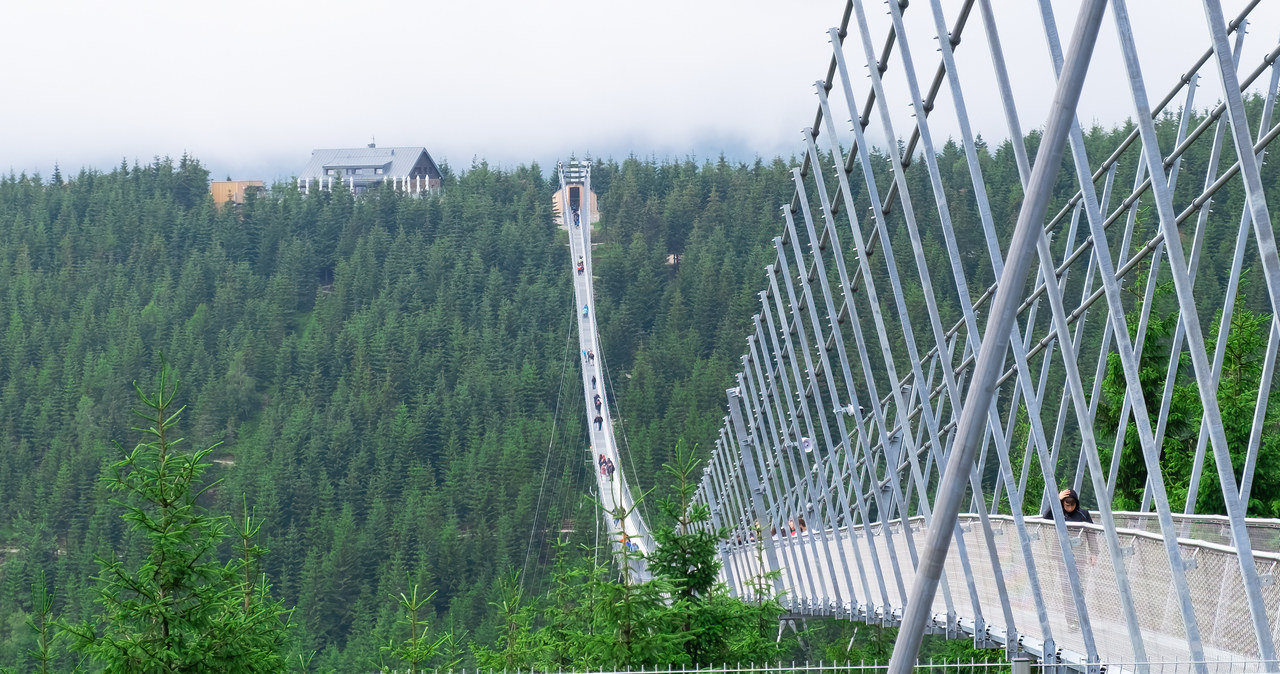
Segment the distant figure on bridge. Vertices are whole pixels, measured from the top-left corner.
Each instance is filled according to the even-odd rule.
[[[611,459],[607,458],[605,460],[605,465],[607,477],[612,481],[616,468],[614,464]]]
[[[602,430],[603,418],[600,414],[597,414],[593,420],[596,426],[596,430]]]
[[[578,209],[573,209],[573,224],[577,227],[580,223],[580,214]]]
[[[1092,524],[1092,518],[1086,509],[1080,507],[1078,493],[1073,489],[1068,488],[1061,491],[1059,497],[1064,516],[1064,521],[1069,522],[1084,522]],[[1054,514],[1052,508],[1048,508],[1042,517],[1045,519],[1054,519]]]
[[[587,304],[584,304],[582,310],[582,315],[585,319],[587,317],[589,312],[589,308]]]
[[[1087,510],[1080,506],[1078,493],[1073,489],[1068,488],[1061,491],[1059,497],[1065,522],[1092,523],[1092,519]],[[1068,630],[1079,630],[1079,613],[1072,594],[1068,575],[1064,568],[1058,571],[1062,609],[1065,614]],[[1092,567],[1096,560],[1096,550],[1092,532],[1083,532],[1082,536],[1087,552],[1087,564]],[[1051,507],[1043,515],[1044,519],[1053,519],[1055,515]]]
[[[588,361],[593,363],[595,358],[594,351],[589,349],[587,352],[587,357]]]
[[[602,405],[602,401],[601,396],[597,393],[594,397],[594,402],[595,408],[598,413],[601,411]]]
[[[591,386],[593,390],[596,388],[597,384],[597,380],[596,376],[593,375],[591,378]]]

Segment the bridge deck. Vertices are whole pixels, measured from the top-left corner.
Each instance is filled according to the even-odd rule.
[[[1013,626],[1007,625],[984,535],[976,515],[965,515],[959,524],[972,544],[966,547],[977,596],[968,596],[965,571],[954,549],[946,564],[947,590],[935,597],[933,628],[956,636],[962,633],[998,644],[1020,643],[1023,650],[1038,656],[1061,649],[1064,662],[1086,662],[1081,623],[1091,624],[1098,648],[1113,662],[1132,662],[1135,658],[1118,602],[1114,571],[1104,549],[1099,525],[1071,525],[1081,578],[1088,603],[1085,617],[1077,614],[1051,523],[1028,517],[1025,523],[1035,539],[1030,547],[1047,611],[1047,624],[1040,623],[1023,549],[1018,544],[1012,516],[991,516],[992,540],[1004,578]],[[895,591],[868,596],[859,584],[849,588],[840,574],[833,583],[819,560],[838,556],[837,545],[853,563],[872,571],[875,564],[867,548],[867,538],[874,540],[881,564],[890,557],[882,526],[874,525],[869,532],[860,526],[854,528],[861,544],[856,551],[846,528],[770,538],[763,545],[776,547],[779,557],[796,568],[783,568],[784,603],[793,613],[852,618],[893,625],[900,616],[906,599]],[[1206,540],[1183,539],[1182,544],[1193,563],[1187,571],[1199,613],[1216,616],[1202,635],[1211,660],[1257,661],[1259,655],[1250,625],[1235,549]],[[1168,587],[1168,562],[1159,536],[1145,529],[1155,517],[1136,513],[1117,513],[1130,525],[1119,530],[1131,552],[1126,556],[1126,571],[1140,601],[1140,619],[1147,650],[1159,660],[1188,662],[1191,658],[1177,603]],[[1271,577],[1280,566],[1280,520],[1253,520],[1250,528],[1259,544],[1254,554],[1259,573]],[[755,544],[726,546],[726,559],[740,578],[759,573]],[[1227,524],[1222,517],[1185,517],[1179,521],[1189,532],[1219,534]],[[890,524],[890,535],[900,549],[906,549],[907,535],[922,539],[923,519],[913,518],[909,534],[898,521]],[[1276,639],[1280,637],[1275,611],[1280,609],[1280,584],[1272,582],[1264,590]],[[912,568],[898,568],[907,587],[915,576]]]
[[[609,521],[615,549],[622,550],[628,542],[634,551],[643,555],[653,551],[653,543],[646,524],[638,511],[624,471],[615,436],[603,352],[600,345],[593,285],[591,246],[591,213],[581,214],[577,224],[566,224],[574,276],[575,313],[578,326],[580,351],[579,357],[584,400],[591,444],[586,450],[593,465],[600,503]],[[567,174],[582,182],[584,192],[590,194],[590,168],[566,171],[562,166],[561,177],[563,190]],[[630,565],[638,580],[648,577],[642,562],[635,561]],[[613,463],[614,471],[601,470],[599,460],[602,455]],[[572,223],[572,216],[565,218],[566,223]],[[601,404],[596,405],[597,394]]]

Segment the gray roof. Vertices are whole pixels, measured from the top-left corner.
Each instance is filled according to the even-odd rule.
[[[436,178],[441,177],[439,168],[424,147],[368,147],[364,148],[332,149],[313,149],[310,161],[297,177],[305,180],[318,179],[326,176],[326,169],[369,168],[379,168],[384,170],[378,177],[389,176],[401,177],[410,175],[415,168],[424,169],[429,177]]]

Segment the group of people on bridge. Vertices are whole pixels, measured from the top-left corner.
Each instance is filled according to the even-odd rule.
[[[594,369],[596,357],[593,347],[581,349],[582,365],[585,371],[590,373],[589,381],[592,393],[592,403],[595,409],[595,414],[591,421],[597,431],[603,431],[604,421],[603,411],[604,403],[597,376]],[[597,453],[597,463],[600,475],[613,482],[616,469],[613,459],[604,453]],[[617,541],[625,551],[638,551],[640,546],[623,531]],[[585,255],[579,255],[574,263],[575,272],[580,276],[585,275]],[[580,210],[575,207],[572,211],[572,220],[575,227],[580,226],[581,219]],[[581,306],[581,315],[583,322],[589,319],[590,305],[588,301]],[[615,516],[615,525],[622,529],[622,521]],[[587,344],[591,344],[591,340],[583,340]]]
[[[1068,488],[1062,490],[1058,495],[1063,514],[1064,521],[1075,523],[1094,523],[1088,510],[1081,506],[1078,493],[1074,489]],[[789,519],[787,525],[783,532],[783,536],[794,536],[807,532],[807,524],[803,516],[795,519]],[[741,532],[736,535],[736,544],[751,543],[756,542],[755,529],[748,529],[745,538]],[[1048,508],[1041,517],[1050,521],[1055,518],[1053,508]],[[779,529],[773,525],[770,529],[770,537],[774,539],[779,538]],[[1093,543],[1091,539],[1086,539],[1089,544],[1090,559],[1094,556]],[[597,393],[595,397],[598,412],[600,409],[600,397]],[[604,462],[608,460],[601,454],[602,475]],[[612,479],[612,470],[609,475]],[[596,419],[601,420],[598,415]]]
[[[599,454],[598,462],[601,474],[608,477],[608,479],[612,480],[616,469],[616,467],[612,460],[603,453]]]
[[[796,519],[792,519],[788,521],[787,531],[789,536],[795,536],[799,533],[803,533],[807,532],[807,525],[803,517]],[[776,537],[779,533],[776,527],[771,530],[771,535]]]
[[[592,421],[598,431],[603,429],[603,422],[604,420],[602,415],[603,401],[601,394],[597,392],[593,397],[593,403],[595,408],[596,414]],[[595,360],[594,349],[583,349],[582,354],[584,363],[584,367],[592,365]],[[591,387],[594,391],[597,387],[597,377],[593,374],[590,379]],[[584,316],[587,307],[584,304]]]

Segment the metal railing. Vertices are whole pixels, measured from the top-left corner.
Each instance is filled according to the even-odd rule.
[[[743,663],[704,667],[685,667],[583,670],[567,669],[471,669],[419,669],[417,674],[882,674],[887,671],[888,663],[846,662],[837,661],[793,662]],[[930,659],[913,664],[913,671],[922,674],[1068,674],[1079,671],[1090,671],[1096,674],[1124,674],[1135,671],[1135,663],[1116,662],[1080,669],[1062,664],[1049,664],[1017,658],[1010,662],[987,662],[958,660]],[[1212,674],[1260,674],[1268,671],[1269,662],[1254,660],[1229,660],[1193,662],[1182,660],[1159,660],[1147,663],[1152,674],[1180,674],[1202,668]],[[393,674],[408,674],[408,670],[388,670]]]
[[[993,540],[967,546],[968,558],[948,557],[943,574],[954,588],[973,582],[979,612],[959,604],[949,607],[941,595],[934,600],[930,627],[1037,657],[1079,663],[1086,662],[1082,629],[1091,629],[1099,651],[1118,661],[1135,660],[1117,604],[1114,569],[1103,551],[1103,528],[1097,525],[1073,524],[1069,527],[1086,611],[1078,613],[1063,559],[1055,541],[1053,523],[1031,517],[1025,522],[1032,537],[1031,551],[1040,567],[1042,584],[1034,589],[1027,576],[1012,516],[991,515]],[[1202,636],[1206,650],[1215,659],[1255,659],[1259,656],[1249,623],[1237,557],[1233,548],[1205,541],[1185,540],[1180,542],[1188,563],[1187,575],[1197,611],[1215,617]],[[1140,600],[1140,626],[1148,643],[1157,645],[1162,657],[1192,661],[1178,608],[1168,589],[1169,571],[1160,535],[1138,529],[1120,529],[1128,577]],[[896,625],[904,607],[898,597],[865,596],[858,585],[842,587],[840,575],[828,583],[818,567],[783,576],[820,578],[813,593],[807,582],[782,586],[784,606],[794,613],[858,619]],[[892,541],[903,547],[909,532],[921,530],[923,518],[911,518],[906,529],[896,520],[886,530],[881,524],[854,527],[853,536],[875,538],[882,557]],[[748,576],[762,572],[752,545],[726,546],[726,554],[737,573]],[[788,549],[805,547],[818,532],[766,539],[758,545],[778,547],[780,557],[790,557]],[[1271,578],[1280,567],[1280,553],[1255,553],[1259,574]],[[963,515],[959,522],[966,538],[985,536],[976,515]],[[1008,626],[993,568],[1008,569],[1003,581],[1007,605],[1016,622]],[[827,545],[841,545],[853,556],[847,527],[825,535]],[[1036,589],[1051,621],[1047,635],[1038,628]],[[1262,589],[1269,606],[1280,606],[1280,585],[1271,582]],[[873,564],[868,549],[861,550],[861,563],[868,568]],[[1118,513],[1117,519],[1143,520],[1140,514]],[[1277,522],[1261,519],[1258,527],[1269,531]],[[906,570],[902,581],[908,585],[914,577]],[[996,565],[987,554],[993,548],[997,553]]]

